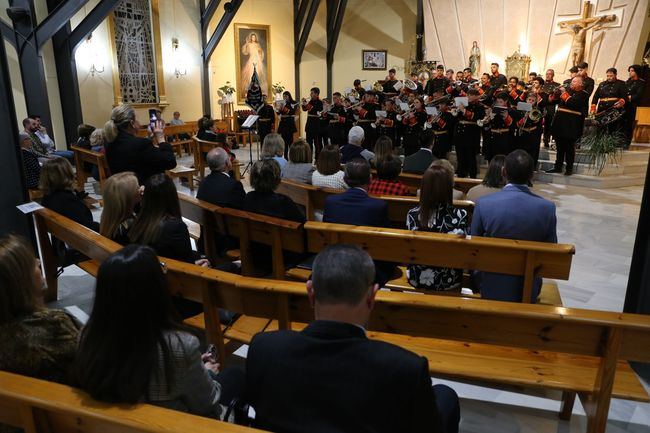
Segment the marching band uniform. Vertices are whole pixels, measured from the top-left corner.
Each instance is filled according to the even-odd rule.
[[[593,97],[591,107],[591,112],[597,114],[602,113],[613,107],[619,108],[625,105],[627,100],[627,85],[621,80],[617,79],[614,81],[609,81],[607,80],[600,83]],[[607,131],[611,133],[619,129],[623,125],[620,119],[607,125]]]
[[[257,130],[261,143],[263,143],[264,139],[267,135],[273,131],[275,124],[275,112],[272,106],[265,102],[262,106],[258,108],[257,115],[259,116],[258,123],[258,130]]]
[[[429,96],[433,96],[433,94],[439,92],[444,93],[447,88],[450,84],[450,82],[445,76],[439,77],[436,75],[427,82],[424,92],[426,94]]]
[[[513,116],[514,114],[512,109],[506,109],[507,115],[504,120],[502,116],[502,111],[492,111],[495,115],[493,119],[490,122],[490,136],[489,140],[490,144],[490,154],[486,155],[486,159],[491,160],[493,156],[501,154],[502,155],[507,155],[512,150],[513,144],[511,127],[514,120]]]
[[[626,137],[626,147],[630,147],[629,146],[633,137],[634,123],[637,109],[644,93],[645,80],[640,78],[634,79],[629,78],[626,82],[627,92],[627,100],[626,109],[624,117],[624,125]]]
[[[594,90],[595,85],[595,81],[590,77],[589,78],[588,76],[583,78],[583,84],[584,90],[587,94],[590,98]],[[588,103],[587,101],[587,105],[588,107]]]
[[[343,105],[335,104],[330,110],[328,118],[328,134],[331,144],[335,144],[341,146],[347,144],[346,123],[349,120],[345,109]]]
[[[575,157],[575,144],[582,135],[588,104],[589,94],[583,90],[576,92],[569,88],[558,96],[555,94],[549,96],[549,103],[558,104],[558,106],[553,123],[552,134],[556,141],[557,149],[557,155],[555,165],[552,172],[561,172],[566,157],[566,170],[565,174],[570,175],[573,171],[573,165]]]
[[[384,98],[385,97],[392,97],[398,95],[398,91],[394,88],[394,85],[397,84],[398,80],[386,80],[382,85]]]
[[[457,86],[455,83],[450,83],[445,90],[445,93],[453,98],[458,97],[465,97],[466,95],[465,90],[467,89],[467,85],[463,84]]]
[[[426,111],[422,108],[411,113],[411,116],[405,116],[402,120],[404,127],[403,135],[404,145],[404,154],[406,158],[420,149],[421,145],[421,137],[424,129],[424,125],[428,118]]]
[[[320,135],[319,137],[320,129],[320,117],[318,113],[323,110],[323,102],[317,97],[312,99],[305,105],[301,106],[302,110],[308,113],[305,129],[306,135],[306,139],[310,146],[313,146],[316,155],[320,154]],[[285,148],[289,147],[285,142]]]
[[[287,102],[278,112],[280,118],[277,131],[282,137],[285,143],[284,155],[286,160],[288,153],[289,144],[293,142],[293,136],[297,129],[295,120],[297,111],[297,104],[293,107],[290,102]]]
[[[508,94],[511,106],[516,107],[516,105],[520,102],[525,102],[527,97],[527,92],[524,90],[519,89],[515,88],[511,89]]]
[[[515,139],[515,148],[525,150],[533,159],[536,168],[538,162],[540,146],[540,138],[542,133],[543,119],[534,120],[529,117],[529,112],[519,112],[518,119],[516,122],[516,127],[517,135]],[[536,107],[540,110],[539,106]]]
[[[319,121],[319,127],[318,146],[316,146],[316,152],[314,156],[315,160],[317,160],[321,150],[328,145],[328,140],[330,139],[329,132],[329,125],[330,117],[328,112],[322,112]],[[325,110],[325,102],[323,111]]]
[[[447,155],[452,149],[452,135],[456,119],[450,112],[447,107],[440,107],[441,112],[438,120],[432,123],[432,130],[435,138],[434,142],[434,146],[432,150],[433,155],[440,159],[447,159]]]
[[[508,81],[505,75],[498,73],[494,74],[490,74],[490,84],[492,88],[497,89],[502,86],[507,85]]]
[[[466,108],[464,114],[459,112],[453,137],[453,142],[456,150],[458,163],[457,173],[459,177],[467,177],[476,178],[478,173],[476,157],[480,147],[481,130],[476,121],[485,118],[485,108],[478,102],[470,102]]]
[[[363,147],[368,150],[372,151],[377,137],[377,130],[370,125],[376,121],[376,116],[377,104],[370,102],[366,102],[359,108],[358,113],[359,118],[356,123],[364,129],[364,140]]]
[[[386,119],[379,120],[379,134],[384,135],[389,137],[393,143],[393,147],[398,147],[397,138],[397,127],[399,123],[397,120],[397,112],[392,110],[390,111],[386,110]]]
[[[551,136],[551,128],[555,111],[555,105],[550,105],[546,107],[546,114],[544,118],[543,125],[543,139],[544,147],[549,147]],[[548,95],[552,94],[556,88],[560,86],[560,84],[552,80],[546,80],[543,87],[543,91],[546,95],[546,100],[548,100]]]

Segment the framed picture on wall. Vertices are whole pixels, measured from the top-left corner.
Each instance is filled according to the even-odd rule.
[[[242,105],[246,98],[246,93],[255,69],[258,75],[262,91],[270,97],[272,94],[271,83],[271,49],[270,26],[266,25],[252,24],[238,24],[234,24],[235,44],[236,74],[236,86],[237,102]]]
[[[362,50],[362,70],[387,70],[387,50]]]

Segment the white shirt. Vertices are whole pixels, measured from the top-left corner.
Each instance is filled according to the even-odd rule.
[[[54,142],[53,141],[49,136],[48,134],[43,132],[39,130],[35,132],[35,135],[39,138],[42,143],[48,150],[52,150],[55,146]]]
[[[337,189],[348,189],[347,185],[344,181],[344,172],[341,170],[331,175],[323,175],[316,170],[312,173],[312,185],[317,187],[321,187]]]

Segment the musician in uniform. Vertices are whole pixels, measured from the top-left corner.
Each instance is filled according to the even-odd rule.
[[[267,95],[263,93],[262,98],[262,104],[257,110],[257,115],[259,116],[258,123],[257,131],[259,136],[260,142],[263,143],[264,139],[269,133],[273,132],[275,124],[275,112],[272,106],[267,103]]]
[[[353,87],[356,92],[357,92],[359,99],[362,99],[364,95],[366,92],[366,90],[362,87],[360,79],[355,79],[353,83]]]
[[[428,118],[424,105],[424,101],[422,97],[417,97],[414,102],[412,108],[402,116],[402,122],[404,126],[403,134],[404,148],[404,154],[406,158],[420,149],[421,145],[422,134],[424,130],[424,126]]]
[[[329,131],[330,119],[329,112],[331,108],[330,100],[327,98],[322,98],[323,105],[323,109],[320,113],[319,126],[318,145],[316,147],[315,161],[317,160],[321,150],[329,144]]]
[[[285,143],[284,154],[285,159],[287,159],[288,155],[289,144],[293,142],[294,133],[297,132],[296,122],[296,118],[298,107],[298,103],[294,101],[290,92],[286,90],[283,94],[284,103],[275,104],[279,107],[277,110],[280,120],[278,126],[277,131],[282,137]]]
[[[480,84],[478,88],[479,94],[484,104],[488,105],[492,105],[493,88],[490,82],[490,74],[485,73],[480,76]]]
[[[444,76],[444,66],[438,65],[436,69],[436,75],[429,80],[426,85],[425,89],[425,93],[430,96],[438,92],[444,92],[447,87],[449,86],[450,82],[447,77]]]
[[[526,100],[527,94],[524,83],[516,77],[510,77],[509,84],[508,101],[514,108],[518,102],[523,102]]]
[[[370,125],[376,121],[376,115],[377,105],[375,102],[375,94],[372,90],[364,94],[363,104],[356,109],[359,118],[356,123],[364,129],[364,143],[363,147],[368,150],[372,151],[377,137],[377,130]]]
[[[524,150],[531,155],[534,161],[534,167],[537,167],[540,147],[540,139],[542,132],[543,114],[540,105],[543,101],[542,97],[536,94],[530,93],[525,101],[532,106],[533,110],[529,111],[517,111],[515,148]]]
[[[382,83],[383,92],[384,96],[389,98],[397,95],[398,91],[394,87],[398,82],[395,76],[396,72],[395,68],[391,68],[388,72],[389,74],[386,80]]]
[[[546,114],[544,118],[543,125],[543,139],[544,147],[547,148],[549,147],[551,138],[551,127],[553,119],[555,112],[555,105],[546,107]],[[560,83],[554,81],[554,70],[549,68],[546,72],[544,82],[542,86],[542,90],[546,95],[546,97],[554,92],[560,85]]]
[[[453,98],[458,97],[462,97],[466,96],[467,85],[461,80],[458,80],[454,82],[450,82],[449,86],[445,90],[446,94],[450,95]]]
[[[418,78],[418,74],[414,73],[410,73],[410,79],[417,85],[416,89],[412,91],[417,95],[421,95],[424,93],[424,89]]]
[[[489,140],[491,149],[489,154],[485,155],[487,160],[491,161],[492,157],[496,155],[507,155],[513,148],[513,138],[511,128],[514,118],[515,112],[509,108],[509,96],[506,92],[496,93],[490,116],[490,135]]]
[[[454,81],[454,70],[450,68],[451,69],[447,69],[445,73],[446,78],[450,81]]]
[[[465,107],[461,104],[458,108],[456,124],[453,137],[453,141],[456,151],[458,163],[457,174],[460,177],[467,177],[476,178],[478,173],[476,157],[480,147],[481,132],[481,128],[477,122],[485,117],[485,110],[483,106],[479,101],[479,91],[471,88],[468,92],[468,106]]]
[[[377,118],[376,124],[379,129],[379,135],[384,135],[390,138],[395,148],[399,144],[397,140],[397,127],[399,122],[397,120],[397,112],[395,108],[395,101],[391,99],[387,99],[385,102],[385,106],[386,116]]]
[[[578,69],[578,75],[582,76],[583,82],[583,89],[590,98],[594,90],[595,84],[594,80],[588,76],[588,63],[583,62],[577,65]],[[588,107],[588,102],[587,105]]]
[[[628,93],[626,83],[617,78],[617,72],[616,68],[609,68],[606,72],[606,80],[600,83],[594,94],[591,105],[590,113],[597,116],[611,109],[622,109],[626,103]],[[620,119],[606,125],[608,133],[612,133],[620,129],[622,125]]]
[[[463,71],[463,79],[466,84],[471,85],[478,82],[478,80],[473,77],[472,76],[472,72],[471,68],[465,68]]]
[[[508,81],[504,75],[499,72],[499,63],[492,63],[491,68],[490,83],[493,88],[498,89],[499,87],[507,85]]]
[[[323,109],[323,104],[319,97],[320,91],[319,87],[313,87],[310,91],[310,100],[308,101],[303,98],[301,106],[302,110],[308,113],[305,129],[307,142],[313,147],[316,158],[320,153],[319,147],[321,143],[319,134],[320,132],[320,118],[319,114]],[[289,147],[290,143],[285,143],[285,148]]]
[[[640,77],[642,70],[641,65],[636,64],[628,67],[629,78],[626,82],[627,92],[627,103],[624,118],[624,124],[626,140],[624,146],[627,150],[633,138],[634,126],[637,108],[643,96],[646,81]]]
[[[583,80],[581,76],[577,76],[572,79],[569,89],[562,87],[557,89],[554,94],[549,96],[549,103],[558,105],[553,123],[552,132],[556,142],[557,150],[557,154],[554,168],[546,171],[548,173],[561,173],[566,157],[566,166],[565,175],[569,176],[573,174],[573,165],[575,157],[575,145],[582,135],[588,104],[589,95],[583,90]]]
[[[563,81],[562,86],[569,88],[571,84],[571,82],[578,74],[578,70],[577,66],[574,66],[569,69],[570,77],[567,79]]]
[[[340,92],[333,92],[332,105],[328,113],[325,114],[328,116],[328,125],[327,136],[329,137],[331,144],[342,146],[347,144],[347,137],[345,124],[347,120],[346,111],[343,105],[342,96]]]
[[[438,107],[438,115],[432,118],[428,119],[427,123],[431,126],[432,132],[434,136],[434,144],[432,152],[435,157],[439,159],[447,159],[447,155],[452,149],[452,136],[456,118],[451,113],[448,105],[443,104]]]

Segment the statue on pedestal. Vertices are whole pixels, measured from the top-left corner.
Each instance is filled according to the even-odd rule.
[[[481,53],[477,43],[477,41],[473,41],[473,45],[470,51],[469,62],[469,67],[472,71],[472,75],[475,76],[480,67],[480,61]]]

